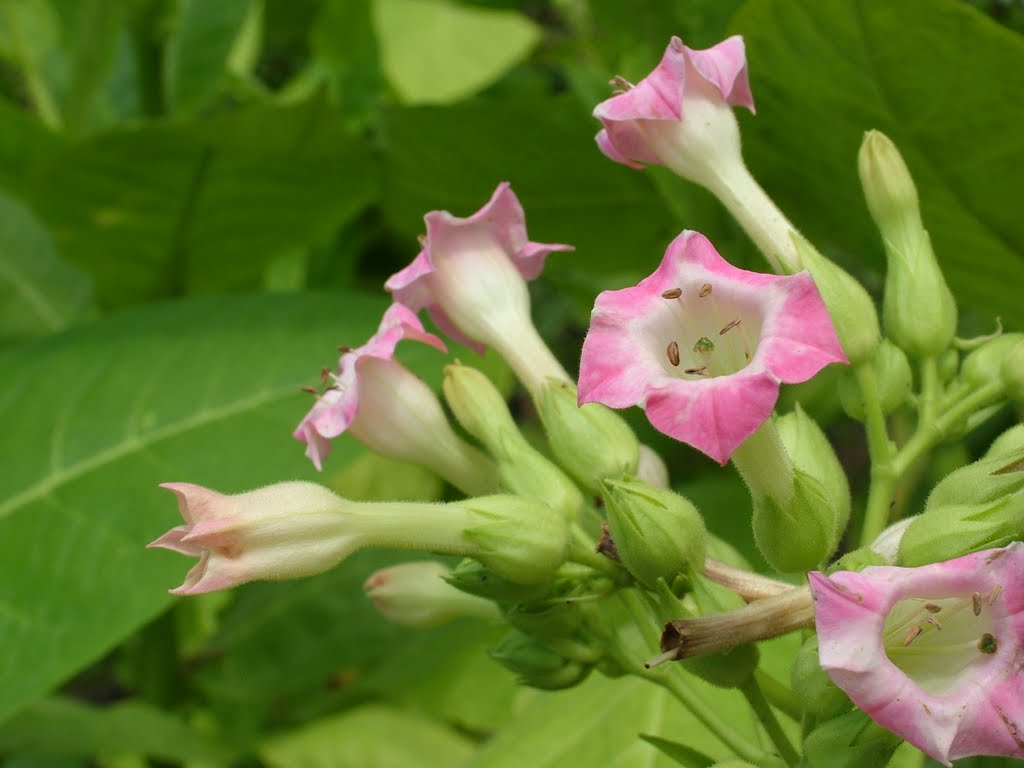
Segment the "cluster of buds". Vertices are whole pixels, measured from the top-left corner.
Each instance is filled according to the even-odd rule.
[[[614,95],[593,110],[603,125],[596,142],[607,157],[632,167],[660,164],[715,193],[760,249],[776,274],[736,269],[702,234],[687,229],[670,242],[656,271],[636,285],[597,296],[575,380],[541,338],[531,318],[528,282],[540,275],[547,255],[572,248],[529,241],[522,206],[506,182],[477,213],[463,219],[441,210],[427,214],[421,252],[384,285],[394,301],[371,340],[344,351],[295,435],[319,470],[334,439],[346,432],[375,453],[424,466],[465,496],[449,503],[350,501],[317,484],[290,482],[229,496],[187,483],[167,483],[186,522],[152,543],[200,559],[175,593],[196,594],[259,579],[297,578],[327,570],[360,548],[385,547],[464,558],[455,568],[434,560],[403,564],[371,575],[365,590],[384,615],[409,626],[429,626],[461,616],[508,624],[509,632],[491,655],[535,688],[574,686],[592,670],[635,674],[667,686],[739,757],[759,765],[794,764],[797,756],[760,692],[757,641],[800,629],[817,630],[793,663],[793,685],[805,724],[804,753],[815,766],[840,743],[866,765],[890,755],[902,737],[941,762],[980,753],[1024,756],[1024,691],[1021,687],[1024,546],[1024,427],[1009,431],[979,460],[937,484],[921,513],[882,532],[898,479],[928,448],[981,422],[1005,399],[1024,397],[1024,337],[1013,333],[972,341],[956,340],[957,309],[931,246],[909,171],[892,142],[872,130],[860,148],[859,169],[869,210],[881,233],[889,264],[880,318],[865,287],[801,236],[745,168],[734,105],[754,111],[742,38],[735,37],[702,52],[672,39],[657,69],[635,85],[616,77]],[[709,534],[701,510],[671,487],[666,465],[615,410],[639,405],[653,428],[724,465],[732,461],[750,493],[752,535],[769,566],[810,582],[806,587],[756,574],[727,544]],[[873,464],[862,546],[828,566],[844,541],[852,509],[848,478],[825,432],[803,408],[777,414],[781,385],[807,382],[831,364],[850,367],[839,379],[839,398],[848,415],[865,423]],[[414,340],[446,353],[445,341],[425,329],[417,313],[424,309],[448,339],[501,355],[532,400],[548,444],[528,441],[500,389],[476,368],[453,361],[444,371],[443,399],[395,357],[399,340]],[[743,691],[774,744],[776,756],[744,743],[680,691],[679,673]],[[918,432],[901,447],[887,437],[886,416],[909,405],[918,410]],[[661,655],[639,663],[661,623]]]

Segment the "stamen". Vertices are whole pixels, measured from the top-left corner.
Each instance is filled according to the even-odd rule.
[[[316,388],[312,386],[307,385],[300,387],[300,391],[311,394],[318,397],[320,394]]]
[[[425,234],[417,234],[417,240],[421,248],[425,248],[427,244],[427,238]]]
[[[327,368],[323,367],[320,372],[320,384],[322,385],[326,383],[330,379],[331,375],[331,371]]]
[[[972,604],[973,612],[975,616],[979,616],[981,612],[982,606],[982,595],[978,592],[974,592],[972,596]]]
[[[710,283],[703,284],[698,293],[698,297],[703,298],[709,296],[712,292],[712,287]]]
[[[928,603],[923,606],[925,610],[931,613],[937,613],[941,611],[941,606],[933,603]]]
[[[675,299],[679,298],[682,294],[682,289],[677,287],[665,291],[661,294],[663,298],[668,299]]]
[[[923,626],[918,625],[911,628],[907,634],[903,642],[903,646],[906,647],[910,645],[923,631]]]
[[[609,82],[610,85],[615,93],[622,93],[630,90],[636,86],[620,75],[615,75]]]
[[[352,351],[354,349],[350,346],[346,345],[341,345],[337,347],[337,351],[343,354],[346,354]]]
[[[941,631],[943,627],[939,621],[934,617],[926,617],[925,622],[932,625],[936,627],[936,629]]]
[[[695,353],[704,354],[710,353],[714,351],[715,347],[714,343],[708,337],[701,337],[694,345],[693,350]]]
[[[680,363],[679,345],[675,340],[669,343],[666,351],[669,362],[676,368]]]
[[[732,329],[740,325],[741,321],[740,318],[732,321],[721,329],[719,332],[719,335],[723,335]]]
[[[994,604],[995,601],[1003,591],[1003,587],[1000,585],[996,585],[990,592],[987,597],[987,601],[990,606]]]
[[[977,645],[979,652],[989,655],[995,654],[997,650],[997,644],[994,636],[990,633],[984,633],[979,640]]]
[[[684,374],[697,375],[707,375],[707,366],[701,366],[697,368],[689,368],[684,370]]]

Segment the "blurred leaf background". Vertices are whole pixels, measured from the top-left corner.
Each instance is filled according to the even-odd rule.
[[[655,65],[672,34],[701,49],[730,34],[744,34],[758,113],[740,116],[747,159],[764,186],[816,244],[878,292],[885,261],[857,185],[855,159],[862,131],[877,127],[896,140],[919,183],[926,224],[963,311],[962,334],[990,331],[996,315],[1010,328],[1023,329],[1024,137],[1024,7],[1016,0],[462,0],[0,0],[0,547],[0,764],[5,768],[170,765],[363,766],[670,765],[670,759],[636,737],[695,730],[657,692],[637,683],[596,679],[561,694],[522,690],[484,654],[495,629],[466,623],[414,634],[378,619],[360,592],[362,578],[399,555],[368,552],[321,576],[299,582],[251,584],[227,594],[177,601],[167,594],[188,568],[181,557],[142,548],[176,520],[175,504],[157,482],[188,479],[229,493],[284,479],[315,479],[356,497],[438,498],[446,489],[416,468],[386,464],[343,437],[318,476],[289,434],[311,403],[298,389],[335,361],[337,344],[361,344],[385,308],[382,281],[415,255],[424,212],[444,208],[464,217],[481,207],[499,181],[510,180],[526,210],[532,240],[572,243],[577,251],[553,256],[534,290],[536,323],[572,371],[595,293],[633,283],[656,266],[668,241],[684,227],[703,230],[735,264],[761,268],[752,246],[711,197],[655,167],[639,172],[609,162],[595,149],[592,110],[615,73],[637,81]],[[700,505],[711,526],[755,560],[742,488],[734,476],[686,448],[662,440],[633,415],[638,430],[668,457],[675,483]],[[831,430],[858,491],[864,468],[859,431],[839,423],[826,376],[799,393]],[[446,358],[410,348],[404,360],[435,385]],[[690,744],[712,755],[725,753],[709,736]],[[507,379],[498,361],[481,363]]]

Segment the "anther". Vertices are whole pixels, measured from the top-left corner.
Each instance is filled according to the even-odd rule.
[[[925,610],[931,613],[937,613],[941,611],[941,606],[934,603],[928,603],[923,606]]]
[[[724,327],[719,331],[719,335],[723,335],[732,329],[740,325],[741,321],[740,318],[732,321]]]
[[[314,387],[309,385],[300,387],[300,391],[311,394],[315,396],[319,396],[319,391]]]
[[[1004,588],[1000,585],[996,585],[990,592],[987,597],[987,601],[990,606],[994,604],[995,600],[999,597]]]
[[[995,654],[997,650],[997,645],[996,640],[991,633],[984,633],[979,640],[977,646],[979,651],[985,654],[990,655]]]
[[[674,366],[678,366],[680,363],[679,344],[675,341],[669,343],[666,351],[669,362]]]
[[[693,351],[697,353],[709,353],[714,351],[715,347],[714,343],[708,337],[702,337],[694,344]]]
[[[343,354],[346,354],[352,351],[354,349],[350,346],[346,345],[341,345],[337,347],[337,351]]]
[[[975,616],[979,616],[981,612],[982,606],[982,595],[978,592],[974,592],[972,596],[972,606],[973,612]]]
[[[417,234],[417,240],[421,248],[425,248],[427,244],[427,238],[425,234]]]
[[[325,367],[322,367],[320,373],[320,381],[321,385],[326,383],[331,377],[331,373],[329,369]]]
[[[911,628],[904,639],[903,646],[906,647],[913,643],[913,641],[923,632],[923,627],[918,625]]]
[[[710,283],[703,284],[698,293],[698,297],[702,298],[706,297],[712,293],[712,287]]]
[[[635,87],[635,85],[620,75],[616,75],[608,82],[615,92],[619,93],[628,91]]]
[[[701,366],[696,368],[689,368],[684,370],[684,374],[697,375],[707,375],[707,366]]]
[[[665,291],[661,294],[663,298],[668,299],[675,299],[679,298],[682,294],[682,289],[677,287]]]

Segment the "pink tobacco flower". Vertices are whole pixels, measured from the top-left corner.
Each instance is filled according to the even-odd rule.
[[[598,105],[593,114],[604,124],[596,139],[602,152],[613,160],[639,169],[648,163],[666,165],[682,175],[702,183],[703,170],[694,179],[694,169],[703,169],[709,156],[716,160],[725,148],[739,157],[739,136],[731,106],[743,106],[753,112],[754,105],[748,79],[744,45],[742,37],[734,36],[709,49],[698,51],[685,46],[676,36],[672,38],[659,65],[646,77],[634,86],[621,78],[611,81],[622,91]]]
[[[780,277],[737,269],[725,261],[702,234],[686,230],[670,244],[658,269],[635,287],[601,293],[596,300],[580,363],[579,402],[600,402],[615,409],[640,404],[657,430],[691,445],[724,464],[736,448],[770,416],[778,398],[780,383],[806,382],[829,363],[847,362],[826,308],[809,273]]]
[[[821,665],[834,682],[872,719],[947,766],[957,759],[973,755],[1024,756],[1024,545],[1016,542],[1005,548],[982,551],[949,561],[914,568],[871,566],[860,572],[810,573],[809,580],[814,599]]]
[[[170,590],[173,594],[190,595],[228,588],[253,580],[294,578],[311,575],[331,568],[356,548],[356,537],[347,533],[344,513],[346,502],[325,488],[312,483],[288,482],[236,495],[225,495],[191,483],[166,483],[161,486],[175,493],[185,524],[172,529],[149,545],[200,558],[179,588]]]
[[[444,333],[481,351],[486,347],[493,347],[505,358],[528,387],[551,375],[567,381],[568,377],[538,335],[530,318],[530,303],[526,283],[539,275],[549,252],[573,250],[569,245],[535,243],[528,240],[523,209],[507,182],[502,182],[483,208],[468,218],[456,217],[446,211],[432,211],[425,216],[426,234],[422,250],[408,266],[388,279],[385,286],[397,301],[415,312],[427,307],[432,319]]]
[[[400,304],[393,304],[384,314],[377,333],[363,346],[343,352],[340,359],[337,374],[329,374],[330,384],[294,432],[294,436],[307,445],[306,454],[319,470],[330,448],[330,439],[347,431],[371,450],[388,457],[424,465],[469,494],[486,493],[496,489],[495,471],[492,462],[453,432],[435,394],[425,383],[393,358],[397,343],[403,339],[415,339],[445,352],[445,344],[436,336],[426,332],[413,311]]]

